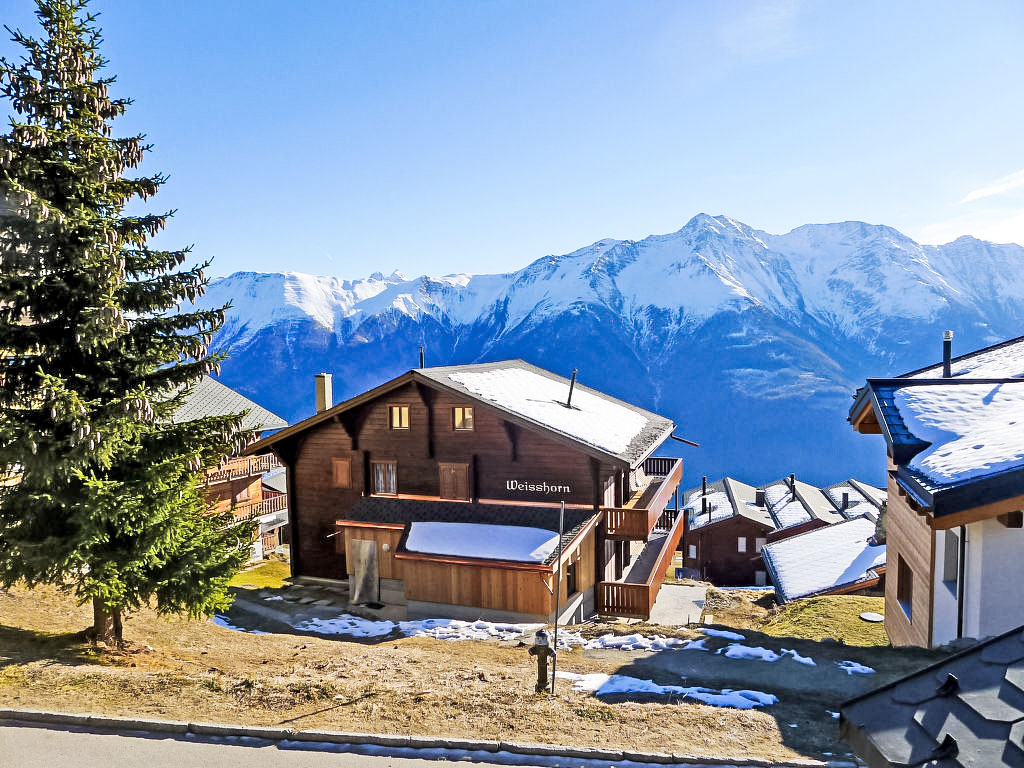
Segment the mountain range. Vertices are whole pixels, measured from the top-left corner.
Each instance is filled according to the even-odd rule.
[[[666,450],[685,459],[688,482],[730,474],[751,483],[763,483],[791,473],[820,485],[852,476],[882,485],[885,467],[883,439],[855,434],[845,420],[852,394],[866,377],[893,375],[940,360],[942,330],[955,330],[954,354],[1024,334],[1024,248],[965,237],[941,246],[921,245],[891,227],[854,222],[802,226],[784,235],[772,235],[727,217],[700,214],[676,232],[635,241],[604,239],[566,255],[543,257],[512,273],[406,278],[397,272],[354,280],[300,274],[239,272],[212,282],[200,305],[233,305],[213,345],[230,351],[220,379],[293,423],[314,411],[314,373],[333,372],[336,401],[351,396],[416,366],[421,344],[429,366],[520,358],[567,376],[577,367],[581,382],[673,418],[679,435],[701,444],[697,449],[670,442]]]

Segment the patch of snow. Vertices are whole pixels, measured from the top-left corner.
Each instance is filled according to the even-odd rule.
[[[502,640],[513,640],[542,628],[544,624],[519,624],[490,622],[482,620],[472,621],[465,621],[450,619],[425,619],[399,622],[398,627],[403,634],[412,637],[429,637],[440,640],[452,641],[497,639]]]
[[[682,650],[691,650],[708,651],[705,638],[695,640],[691,640],[684,646]]]
[[[387,636],[395,630],[396,626],[394,622],[387,620],[375,621],[347,614],[343,614],[337,617],[328,619],[312,618],[293,625],[295,629],[302,631],[333,635],[343,635],[368,638]]]
[[[817,666],[813,658],[800,655],[796,650],[782,648],[781,651],[782,655],[789,655],[796,662],[810,666]]]
[[[691,494],[684,509],[689,512],[689,528],[693,529],[702,527],[712,523],[732,517],[735,512],[726,492],[718,491],[709,493],[704,497],[699,490]],[[706,503],[707,513],[703,512]]]
[[[283,601],[284,597],[283,596],[275,595],[276,596],[272,596],[264,597],[263,600],[268,601]]]
[[[768,662],[773,662],[778,661],[782,656],[768,649],[761,647],[752,647],[736,643],[732,643],[725,648],[719,650],[717,653],[722,654],[728,658],[737,659],[758,660]]]
[[[559,671],[555,678],[572,681],[574,691],[592,693],[597,696],[624,694],[675,695],[713,706],[743,709],[772,705],[779,700],[774,694],[753,690],[738,690],[724,689],[720,691],[702,687],[690,687],[670,685],[659,685],[650,680],[621,675],[612,675],[601,673],[581,674]]]
[[[868,572],[886,564],[886,545],[871,546],[867,541],[875,534],[875,525],[869,518],[859,517],[851,520],[826,526],[810,532],[765,545],[762,550],[762,555],[775,575],[777,591],[787,600],[827,591],[868,578]]]
[[[730,640],[739,641],[745,640],[745,636],[735,632],[710,628],[701,628],[701,630],[706,636],[717,637]]]
[[[938,484],[953,484],[1020,467],[1024,462],[1024,383],[1018,384],[957,384],[904,387],[895,391],[895,404],[908,430],[915,436],[932,444],[912,459],[909,466]]]
[[[800,501],[796,498],[785,484],[779,483],[765,489],[765,497],[770,510],[778,521],[780,528],[786,528],[810,521],[811,517]]]
[[[409,551],[430,554],[527,562],[543,563],[554,551],[558,541],[557,532],[533,527],[490,524],[435,522],[412,522],[405,546]]]
[[[568,392],[566,384],[522,368],[498,368],[484,371],[469,371],[450,374],[449,378],[482,398],[549,428],[616,454],[624,453],[631,442],[647,424],[646,418],[630,408],[579,388],[574,391],[571,409],[564,406]]]
[[[697,641],[690,641],[658,635],[645,635],[641,634],[619,635],[609,633],[597,638],[585,639],[579,632],[564,632],[560,630],[558,640],[558,648],[563,649],[574,647],[580,647],[585,650],[615,650],[634,651],[638,650],[653,651],[667,650],[677,648],[690,649],[687,647]]]
[[[842,670],[847,672],[848,675],[857,674],[875,674],[875,669],[851,660],[835,662]]]
[[[220,614],[216,614],[209,619],[213,623],[217,625],[231,630],[260,635],[269,634],[267,632],[255,629],[249,629],[233,624],[228,617]]]

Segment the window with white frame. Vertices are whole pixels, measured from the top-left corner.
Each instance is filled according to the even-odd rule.
[[[737,538],[737,551],[740,553],[745,553],[747,550],[747,538],[742,536]]]

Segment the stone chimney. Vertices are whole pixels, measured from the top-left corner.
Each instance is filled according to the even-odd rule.
[[[332,374],[326,373],[321,373],[316,375],[316,412],[319,413],[324,411],[333,406]]]

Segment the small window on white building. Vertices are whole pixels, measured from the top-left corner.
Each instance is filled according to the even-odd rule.
[[[747,541],[746,537],[738,537],[737,542],[737,551],[740,553],[745,553],[747,550]]]
[[[697,559],[697,549],[696,545],[690,544],[692,545],[688,545],[688,558],[693,559]]]
[[[957,589],[957,583],[959,576],[959,560],[960,540],[958,534],[950,529],[944,532],[944,542],[943,573],[942,578],[943,582],[949,589],[955,593]]]
[[[755,551],[759,554],[767,543],[767,539],[762,537],[755,538]]]

